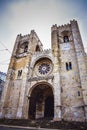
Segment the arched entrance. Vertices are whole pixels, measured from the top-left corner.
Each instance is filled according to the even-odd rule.
[[[51,86],[45,83],[41,83],[37,85],[33,88],[33,89],[29,98],[29,109],[28,114],[30,119],[34,119],[43,118],[50,117],[48,118],[54,117],[54,100],[53,91]]]

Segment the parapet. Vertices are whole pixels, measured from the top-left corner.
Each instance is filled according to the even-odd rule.
[[[21,40],[29,38],[30,35],[29,34],[23,35],[22,34],[18,34],[17,37],[17,41],[21,41]]]
[[[57,30],[57,24],[56,24],[51,27],[51,31]]]
[[[69,21],[71,22],[69,23],[76,23],[78,22],[74,19]]]
[[[42,46],[43,46],[43,45],[40,40],[35,31],[36,30],[31,30],[30,34],[22,35],[23,34],[18,34],[17,37],[17,41],[25,40],[30,38],[31,37],[35,37],[38,41],[39,42],[40,42]]]
[[[71,24],[77,24],[77,21],[74,19],[70,21],[71,22],[60,26],[56,26],[58,25],[56,24],[51,27],[51,31],[57,30],[60,29],[61,31],[61,29],[70,27]]]
[[[33,54],[35,55],[48,54],[52,52],[52,50],[50,49],[46,49],[42,51],[38,51]]]

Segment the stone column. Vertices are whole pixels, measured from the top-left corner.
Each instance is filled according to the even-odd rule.
[[[19,118],[23,118],[24,117],[23,114],[23,109],[25,96],[26,84],[26,79],[27,78],[23,79],[20,93],[19,104],[16,117]]]
[[[60,81],[60,76],[58,70],[58,65],[54,65],[54,83],[53,81],[54,85],[54,120],[58,120],[57,121],[61,120],[61,94]]]

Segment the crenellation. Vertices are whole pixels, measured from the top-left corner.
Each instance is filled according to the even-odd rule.
[[[35,30],[31,30],[31,33],[34,34],[35,32]]]
[[[17,36],[21,36],[21,33],[17,35]]]
[[[34,52],[34,55],[39,55],[51,53],[51,49],[44,49],[46,50],[42,50],[40,53],[40,51]]]
[[[70,26],[69,22],[68,24],[66,24],[59,26],[58,27],[59,30],[66,28],[69,28]]]
[[[51,27],[51,31],[57,30],[57,24],[56,24]]]

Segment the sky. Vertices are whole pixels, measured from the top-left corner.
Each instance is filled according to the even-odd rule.
[[[38,36],[43,44],[44,49],[48,49],[51,48],[51,26],[55,24],[57,24],[57,26],[64,24],[71,22],[69,21],[74,19],[77,20],[79,25],[80,31],[82,38],[85,50],[87,53],[87,28],[86,30],[87,24],[87,0],[0,0],[0,71],[4,72],[6,73],[8,69],[8,65],[9,65],[11,55],[17,35],[21,33],[23,35],[29,34],[31,30],[35,30]]]

